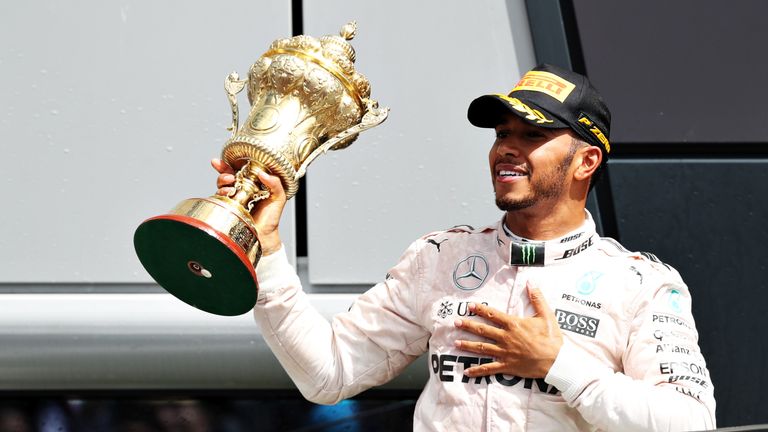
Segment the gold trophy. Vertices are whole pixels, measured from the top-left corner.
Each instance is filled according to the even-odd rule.
[[[221,158],[236,170],[235,192],[229,196],[185,199],[167,214],[147,219],[137,229],[134,236],[134,246],[142,265],[163,288],[186,303],[213,314],[232,316],[248,312],[255,305],[258,288],[254,267],[262,254],[257,231],[250,213],[254,203],[269,196],[269,191],[257,179],[258,169],[280,177],[288,199],[295,195],[308,165],[318,156],[328,151],[346,148],[356,139],[359,133],[382,123],[388,115],[388,108],[379,108],[378,103],[370,98],[370,83],[354,69],[355,51],[349,43],[356,31],[355,21],[343,26],[338,36],[330,35],[319,38],[303,35],[278,40],[251,66],[247,79],[241,80],[235,71],[225,79],[225,89],[232,111],[231,137],[224,145]],[[246,87],[251,108],[248,117],[240,127],[237,94]]]

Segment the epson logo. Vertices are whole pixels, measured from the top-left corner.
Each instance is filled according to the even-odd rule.
[[[570,331],[579,334],[594,338],[599,325],[599,320],[591,317],[574,313],[573,312],[556,309],[555,314],[558,324],[562,330]]]
[[[659,364],[659,370],[661,374],[667,374],[672,375],[680,373],[688,373],[708,377],[709,375],[708,370],[704,366],[691,362],[663,362]]]

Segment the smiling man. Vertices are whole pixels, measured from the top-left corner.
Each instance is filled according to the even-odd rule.
[[[545,64],[527,73],[509,94],[484,95],[471,103],[467,117],[473,125],[495,129],[496,137],[489,153],[490,172],[497,205],[505,213],[500,222],[480,229],[461,227],[432,233],[414,242],[382,281],[360,297],[347,313],[337,315],[330,324],[311,307],[281,245],[277,225],[286,199],[279,180],[263,172],[259,179],[273,191],[254,211],[265,255],[256,268],[260,284],[259,300],[253,312],[267,342],[305,397],[318,403],[331,404],[392,379],[421,354],[428,353],[430,378],[416,406],[413,429],[441,431],[540,430],[698,430],[715,428],[715,406],[712,383],[698,345],[688,289],[677,272],[651,254],[629,252],[613,240],[599,237],[584,204],[591,186],[610,153],[610,114],[601,97],[584,76]],[[229,194],[233,178],[231,169],[214,160],[221,194]]]

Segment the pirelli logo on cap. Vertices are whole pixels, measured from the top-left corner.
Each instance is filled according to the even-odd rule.
[[[574,84],[552,73],[540,71],[528,71],[521,79],[512,90],[511,92],[522,90],[535,91],[544,93],[556,99],[562,103],[575,88]]]

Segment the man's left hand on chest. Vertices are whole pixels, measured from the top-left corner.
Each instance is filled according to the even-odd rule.
[[[541,378],[545,377],[555,360],[563,343],[562,334],[554,314],[547,304],[541,291],[528,283],[527,288],[529,298],[536,315],[529,317],[514,317],[486,305],[474,303],[470,305],[470,311],[495,325],[482,324],[479,320],[462,319],[455,322],[456,327],[490,340],[490,342],[481,342],[465,340],[456,340],[455,345],[459,349],[493,357],[493,362],[465,369],[465,375],[473,377],[501,374],[530,378]]]

